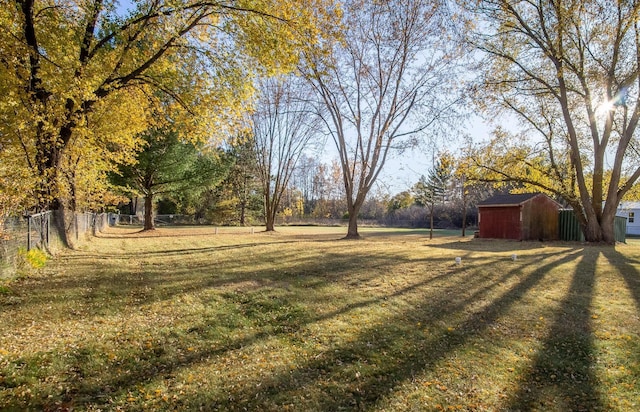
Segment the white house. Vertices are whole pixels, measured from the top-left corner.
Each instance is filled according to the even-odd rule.
[[[629,201],[627,202],[621,202],[618,207],[616,216],[621,216],[627,218],[626,234],[631,235],[640,235],[640,202],[636,201]]]

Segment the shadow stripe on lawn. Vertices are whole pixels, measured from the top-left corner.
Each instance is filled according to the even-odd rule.
[[[439,361],[462,346],[472,338],[481,334],[503,314],[546,276],[550,270],[562,263],[573,261],[581,251],[575,251],[559,260],[545,265],[526,277],[508,291],[481,310],[473,313],[456,330],[421,340],[415,335],[415,346],[411,351],[404,353],[399,352],[395,362],[387,361],[375,375],[366,379],[360,379],[355,376],[339,380],[346,366],[359,362],[367,361],[375,363],[382,353],[396,351],[391,341],[371,348],[371,343],[386,335],[394,335],[410,313],[400,314],[395,320],[391,319],[382,327],[370,328],[359,335],[358,339],[348,345],[338,346],[332,353],[298,366],[295,370],[269,377],[262,382],[258,389],[253,385],[245,387],[241,394],[248,403],[241,404],[245,408],[264,408],[268,398],[271,404],[293,398],[292,393],[310,385],[316,387],[321,386],[326,391],[323,398],[315,401],[318,410],[328,411],[349,409],[368,410],[372,409],[389,394],[392,389],[420,372],[432,367]],[[469,304],[459,301],[445,311],[439,310],[440,316],[435,318],[426,313],[426,317],[433,323],[454,311],[462,311]],[[211,401],[220,408],[233,410],[236,406],[227,399],[215,399]],[[431,305],[419,309],[428,312]],[[189,407],[207,406],[194,403]],[[350,388],[345,394],[340,388]],[[337,378],[335,383],[331,384],[332,378]],[[411,336],[411,330],[404,331]]]

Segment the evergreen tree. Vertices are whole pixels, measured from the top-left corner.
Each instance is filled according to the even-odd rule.
[[[447,190],[453,175],[453,164],[449,155],[440,155],[440,157],[434,166],[429,172],[428,177],[422,175],[418,183],[414,186],[413,190],[415,194],[415,200],[417,204],[428,208],[430,216],[430,239],[433,239],[434,213],[434,209],[436,204],[440,203],[444,204],[447,198]]]
[[[214,181],[221,181],[225,176],[225,170],[224,163],[213,154],[206,154],[195,144],[180,139],[177,132],[164,129],[154,129],[142,135],[145,145],[143,150],[137,154],[136,163],[120,166],[118,174],[112,179],[130,193],[144,197],[144,230],[154,230],[153,208],[156,197],[166,195],[189,191],[196,192]]]

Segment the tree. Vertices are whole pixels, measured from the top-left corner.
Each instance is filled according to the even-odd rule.
[[[345,17],[342,22],[344,34],[343,41],[335,43],[331,55],[327,57],[308,56],[305,71],[321,99],[323,107],[320,111],[338,152],[346,194],[349,223],[347,238],[359,238],[357,222],[360,209],[392,151],[401,151],[414,143],[418,133],[434,126],[447,112],[455,100],[450,86],[455,74],[452,64],[457,51],[447,26],[451,21],[441,1],[394,0],[378,2],[346,1],[345,6]]]
[[[34,193],[33,188],[36,184],[33,174],[29,173],[29,169],[24,167],[18,167],[10,162],[2,160],[0,162],[0,220],[10,216],[18,216],[30,209],[33,204]],[[0,145],[0,158],[7,159],[18,157],[16,153],[20,149],[12,148],[6,149]]]
[[[423,175],[413,189],[415,193],[415,199],[417,204],[428,208],[430,216],[430,239],[433,239],[434,213],[434,209],[437,203],[445,204],[448,186],[453,176],[453,166],[452,157],[446,153],[440,155],[435,165],[429,172],[428,179]]]
[[[253,205],[257,204],[259,199],[261,204],[263,198],[262,187],[259,178],[259,171],[255,149],[255,143],[251,135],[246,136],[242,135],[235,139],[231,144],[230,153],[233,157],[234,163],[225,184],[231,191],[235,200],[235,206],[239,212],[238,223],[243,227],[247,222],[247,211],[254,209]]]
[[[0,151],[1,160],[31,171],[34,196],[31,206],[41,209],[54,208],[73,211],[78,206],[76,189],[83,189],[69,167],[98,168],[97,177],[105,180],[105,171],[131,159],[141,142],[134,137],[150,127],[160,127],[158,119],[170,118],[190,126],[189,136],[194,140],[215,138],[209,133],[233,125],[251,93],[247,80],[256,71],[277,72],[290,70],[296,63],[299,48],[316,42],[324,31],[320,26],[334,11],[332,5],[321,1],[247,0],[232,2],[217,2],[194,0],[175,0],[141,1],[124,15],[116,10],[116,2],[111,0],[13,0],[3,3],[0,12],[0,89],[4,97],[0,105],[0,145],[12,149]],[[97,181],[89,178],[84,184]],[[159,116],[162,111],[170,115]]]
[[[305,150],[311,145],[319,130],[318,121],[312,109],[305,91],[306,84],[299,78],[294,76],[266,78],[260,83],[258,99],[255,112],[251,116],[251,125],[257,158],[257,165],[263,192],[266,230],[275,231],[275,220],[279,206],[299,159]]]
[[[344,216],[346,211],[346,202],[344,198],[344,185],[341,178],[342,174],[341,169],[338,162],[334,159],[331,164],[319,163],[312,177],[312,182],[311,197],[313,200],[311,211],[311,215],[316,218],[340,218]]]
[[[114,179],[132,189],[131,193],[144,196],[144,230],[154,230],[153,210],[155,199],[159,196],[186,191],[194,192],[203,188],[215,181],[221,181],[225,176],[226,169],[214,156],[203,153],[192,143],[181,140],[177,132],[168,130],[152,130],[142,135],[146,145],[138,155],[134,164],[120,166],[119,176]]]
[[[456,204],[456,209],[461,211],[461,237],[466,236],[466,231],[468,224],[468,220],[470,209],[475,216],[475,205],[480,201],[489,197],[490,195],[484,192],[485,187],[490,187],[492,184],[471,179],[469,175],[470,171],[470,166],[471,159],[464,155],[462,155],[452,160],[455,166],[453,172],[452,177],[454,188],[454,192],[453,199]],[[470,140],[468,143],[473,144]]]
[[[210,221],[212,216],[211,211],[217,207],[219,198],[211,195],[225,191],[224,187],[227,183],[230,176],[233,172],[234,160],[230,154],[221,148],[214,148],[206,147],[198,151],[199,161],[199,174],[195,180],[186,184],[177,185],[176,189],[159,196],[156,209],[159,214],[177,214],[193,216],[196,220],[201,222],[205,220]]]
[[[459,205],[459,209],[461,212],[461,236],[466,237],[467,220],[469,199],[469,187],[467,181],[467,177],[464,170],[458,167],[453,173],[454,188],[458,195],[453,198]]]
[[[481,20],[470,41],[486,56],[481,66],[482,105],[490,110],[505,109],[518,117],[526,128],[517,136],[498,129],[493,141],[470,154],[477,167],[475,177],[481,180],[499,182],[517,181],[525,184],[528,189],[542,190],[566,201],[574,210],[581,224],[586,241],[614,243],[613,223],[618,203],[640,178],[637,129],[640,112],[639,90],[640,27],[637,23],[640,10],[640,2],[569,1],[481,1],[473,10]]]
[[[314,196],[314,181],[320,167],[320,163],[316,157],[309,155],[303,155],[299,160],[296,168],[292,176],[291,185],[299,189],[302,194],[304,205],[303,209],[305,214],[307,215],[311,213],[313,204],[316,199]]]
[[[396,210],[409,208],[414,204],[415,200],[413,195],[410,191],[406,190],[399,193],[393,196],[390,200],[387,207],[387,212],[390,213]]]

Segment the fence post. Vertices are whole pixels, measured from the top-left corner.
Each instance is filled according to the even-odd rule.
[[[31,216],[27,215],[26,214],[27,224],[27,230],[28,228],[27,235],[27,251],[29,251],[31,247]]]
[[[46,244],[46,248],[48,249],[50,245],[49,246],[50,234],[51,216],[52,212],[48,211],[46,215],[46,238],[45,242]]]

